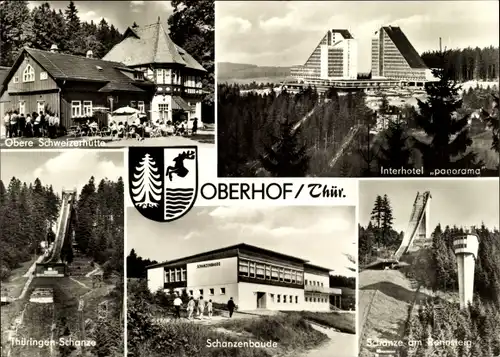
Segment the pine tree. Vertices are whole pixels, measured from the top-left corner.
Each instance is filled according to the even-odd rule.
[[[299,134],[300,130],[293,131],[293,125],[289,120],[285,120],[280,123],[280,130],[279,137],[273,137],[272,140],[275,144],[271,147],[265,147],[265,155],[260,156],[260,162],[264,169],[268,171],[273,177],[304,177],[307,172],[310,158],[307,154],[307,150],[305,146],[299,144]]]
[[[382,201],[382,218],[381,222],[382,236],[382,243],[387,246],[391,244],[391,235],[393,220],[392,208],[387,194],[384,194]]]
[[[384,205],[382,196],[378,195],[377,196],[371,214],[371,222],[373,222],[376,228],[379,229],[381,228],[384,211]]]
[[[59,13],[52,9],[48,3],[44,3],[33,9],[32,13],[33,21],[33,42],[32,46],[37,49],[45,50],[49,50],[53,44],[57,45],[59,47],[64,45],[64,41],[67,33],[66,30],[66,24],[64,18],[60,12]]]
[[[148,153],[146,154],[139,164],[137,170],[139,173],[136,180],[132,182],[132,187],[133,199],[141,208],[156,207],[161,199],[160,174],[158,173],[158,169],[155,162]]]
[[[15,60],[21,52],[24,46],[31,46],[32,36],[32,19],[28,5],[28,1],[22,0],[17,1],[0,1],[0,65],[5,66],[12,66]]]
[[[384,134],[384,140],[386,144],[380,148],[380,156],[378,160],[380,168],[395,168],[397,169],[402,168],[409,169],[411,166],[410,162],[411,152],[407,144],[408,140],[404,123],[401,121],[390,121],[387,129]]]
[[[429,84],[426,88],[428,98],[425,102],[418,100],[418,104],[420,111],[416,118],[416,123],[430,139],[430,144],[416,139],[415,143],[416,147],[422,154],[423,165],[426,173],[431,174],[437,169],[464,168],[475,168],[482,165],[476,162],[475,154],[466,150],[472,143],[467,129],[468,117],[456,118],[456,112],[461,106],[462,101],[458,99],[460,87],[455,84],[449,77],[447,71],[441,68],[433,70],[433,74],[440,80]]]

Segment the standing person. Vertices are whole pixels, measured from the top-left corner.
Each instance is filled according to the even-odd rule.
[[[53,125],[54,129],[53,130],[53,135],[55,139],[56,137],[57,139],[59,130],[60,124],[60,120],[57,114],[58,113],[54,113],[53,118]]]
[[[10,129],[10,121],[11,111],[7,111],[3,119],[3,124],[5,128],[5,137],[7,138],[9,137]]]
[[[178,295],[177,295],[173,302],[173,304],[175,308],[175,317],[178,319],[180,319],[180,311],[182,303],[182,301]]]
[[[235,304],[233,300],[233,297],[231,297],[227,304],[227,305],[229,312],[229,317],[231,318],[233,314],[235,306]]]
[[[26,117],[24,113],[21,113],[18,118],[17,123],[17,136],[19,137],[24,136],[25,127],[26,123]]]
[[[211,319],[213,314],[213,304],[211,298],[207,304],[207,310],[209,319]]]
[[[193,121],[192,134],[192,135],[196,135],[198,127],[198,119],[195,117]]]
[[[204,319],[204,314],[205,304],[202,296],[201,295],[198,304],[198,315],[199,319]]]
[[[187,305],[188,318],[190,321],[193,317],[193,313],[195,308],[195,302],[193,297],[191,296],[189,301]]]
[[[10,123],[9,127],[10,127],[9,137],[12,138],[12,135],[17,136],[17,129],[18,117],[18,113],[16,109],[10,117]]]

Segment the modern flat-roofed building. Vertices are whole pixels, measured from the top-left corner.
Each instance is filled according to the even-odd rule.
[[[331,29],[325,35],[314,50],[304,65],[293,67],[291,70],[291,75],[300,82],[314,82],[318,80],[339,79],[357,79],[357,42],[347,29]]]
[[[382,27],[376,32],[372,38],[371,58],[372,78],[376,79],[381,78],[393,79],[409,81],[421,81],[423,82],[432,78],[430,71],[420,56],[401,29],[402,28],[391,26]]]
[[[297,310],[330,311],[330,294],[340,298],[342,290],[329,288],[329,269],[310,264],[306,260],[269,250],[242,243],[237,245],[219,249],[149,266],[147,271],[148,287],[152,292],[159,290],[180,292],[185,291],[188,295],[198,298],[202,295],[204,300],[211,300],[217,303],[227,303],[231,296],[240,310],[255,310],[259,309],[280,310]]]

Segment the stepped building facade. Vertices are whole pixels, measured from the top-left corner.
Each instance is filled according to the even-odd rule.
[[[298,311],[302,310],[321,311],[330,311],[330,296],[334,295],[332,299],[335,305],[341,305],[341,289],[329,288],[329,274],[331,270],[311,264],[306,260],[246,244],[240,244],[232,246],[202,253],[149,266],[147,271],[148,287],[152,293],[159,290],[168,291],[185,292],[190,296],[224,304],[232,297],[239,310],[255,310],[260,309]]]
[[[300,82],[313,82],[318,80],[341,79],[357,79],[357,43],[349,31],[345,29],[330,29],[324,36],[314,50],[304,65],[293,67],[291,70],[291,75]]]
[[[391,26],[382,27],[376,32],[372,38],[371,46],[371,66],[372,78],[377,79],[382,78],[413,81],[425,81],[431,78],[430,71],[420,56],[401,29],[402,28]]]

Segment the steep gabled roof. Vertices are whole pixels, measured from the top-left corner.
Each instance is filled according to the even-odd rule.
[[[384,30],[406,60],[411,68],[427,68],[424,62],[418,53],[403,32],[399,27],[387,26],[389,27],[383,27],[383,31]]]
[[[175,64],[202,71],[206,71],[197,61],[184,50],[175,44],[171,39],[159,21],[157,23],[140,27],[129,28],[125,31],[124,38],[120,43],[116,45],[105,55],[103,59],[113,61],[119,61],[128,66],[134,66],[154,64]]]
[[[107,83],[105,87],[109,89],[131,91],[142,91],[142,89],[133,84],[137,84],[141,86],[151,82],[140,80],[142,81],[135,80],[122,73],[124,65],[123,63],[90,58],[35,49],[25,48],[16,60],[9,73],[5,78],[3,83],[9,80],[12,75],[14,74],[26,53],[36,61],[53,79],[58,80],[89,81]]]

